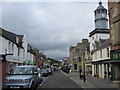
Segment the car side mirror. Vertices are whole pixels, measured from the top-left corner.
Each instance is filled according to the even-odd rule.
[[[7,73],[6,74],[6,75],[10,75],[10,72],[9,72]]]
[[[38,72],[34,72],[34,75],[38,75]]]

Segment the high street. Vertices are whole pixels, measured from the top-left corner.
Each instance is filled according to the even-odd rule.
[[[59,72],[54,72],[53,75],[48,76],[47,80],[46,78],[43,84],[37,89],[40,90],[40,88],[82,88],[78,85],[68,77],[61,71],[57,71]]]

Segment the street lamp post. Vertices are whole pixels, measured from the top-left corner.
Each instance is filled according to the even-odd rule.
[[[79,65],[80,70],[79,68],[80,80],[82,78],[81,73],[82,71]]]
[[[83,81],[86,82],[86,78],[85,71],[85,61],[83,61]]]

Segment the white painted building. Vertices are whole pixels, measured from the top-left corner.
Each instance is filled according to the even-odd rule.
[[[0,43],[1,41],[0,48],[1,46],[0,50],[1,48],[0,53],[1,55],[5,55],[6,57],[4,61],[6,61],[6,72],[7,72],[13,67],[16,65],[20,65],[23,64],[23,63],[27,57],[27,41],[25,35],[18,35],[11,32],[5,30],[1,28],[0,27],[0,31],[2,32],[0,35]]]
[[[27,48],[27,57],[25,61],[26,64],[34,64],[34,55],[32,51],[32,45],[31,47],[28,43]]]
[[[102,2],[99,2],[99,6],[97,8],[94,12],[95,16],[95,28],[92,32],[91,30],[89,37],[90,37],[90,49],[92,56],[92,76],[93,76],[106,79],[111,79],[111,68],[112,68],[110,63],[108,62],[110,59],[110,47],[109,32],[108,26],[107,11],[102,4]]]
[[[105,79],[111,79],[111,74],[110,76],[111,68],[112,68],[110,63],[108,63],[106,62],[110,60],[110,46],[109,39],[105,41],[99,48],[92,52],[92,63],[93,61],[92,66],[92,76],[93,76]]]

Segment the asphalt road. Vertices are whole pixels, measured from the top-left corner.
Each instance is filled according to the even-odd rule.
[[[60,71],[57,72],[53,72],[53,75],[50,75],[46,78],[41,86],[39,86],[37,90],[40,90],[40,88],[82,88],[73,81],[66,75],[62,72]]]

